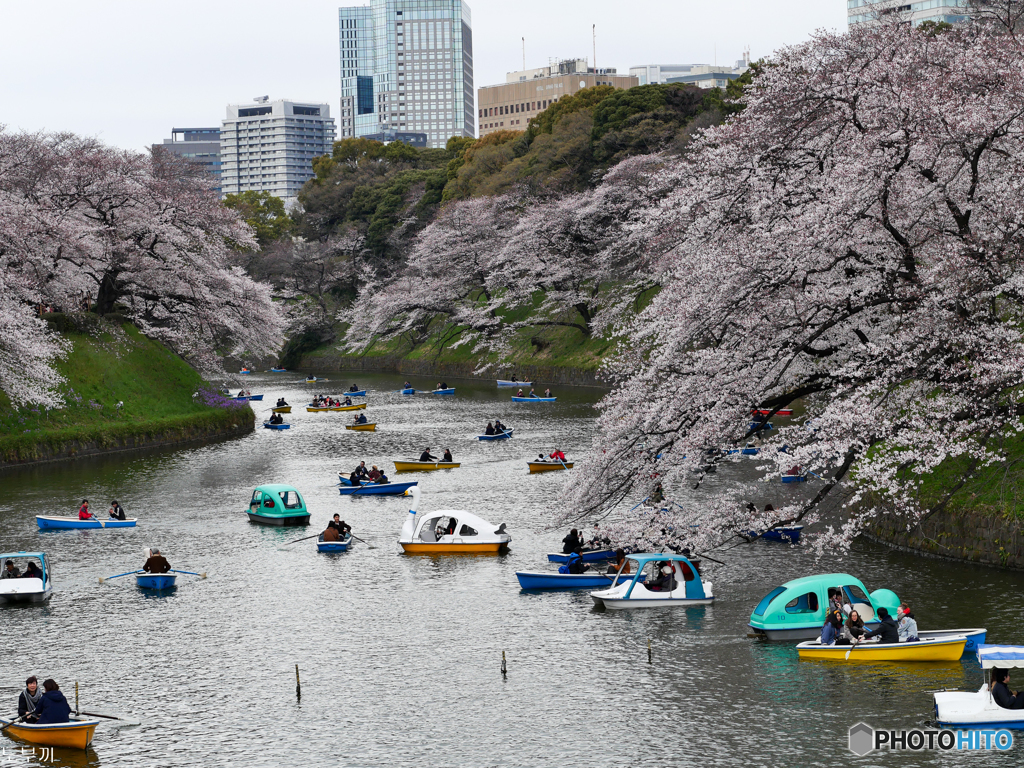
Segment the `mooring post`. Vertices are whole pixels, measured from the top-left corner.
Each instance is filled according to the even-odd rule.
[[[652,657],[651,639],[648,637],[647,643],[648,659],[648,663],[653,664]]]
[[[296,694],[297,700],[301,700],[301,685],[299,671],[299,666],[296,662],[295,666],[296,686]]]
[[[80,712],[79,704],[79,684],[77,680],[75,682],[75,708],[76,716]]]
[[[501,672],[504,679],[507,675],[506,655],[504,650],[502,651]]]

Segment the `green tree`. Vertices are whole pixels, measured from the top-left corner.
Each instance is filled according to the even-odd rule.
[[[255,230],[257,240],[262,248],[285,235],[290,230],[291,221],[285,212],[284,201],[265,191],[254,191],[250,190],[237,194],[228,194],[223,201],[226,207],[236,210],[246,223]]]

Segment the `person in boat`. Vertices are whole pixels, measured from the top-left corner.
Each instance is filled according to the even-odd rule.
[[[570,554],[583,545],[577,529],[573,528],[567,536],[562,539],[563,545],[562,554]]]
[[[0,575],[0,579],[5,579],[20,578],[20,572],[12,560],[7,560],[3,571]]]
[[[365,465],[365,461],[361,461],[355,472],[359,479],[369,479],[369,471]]]
[[[424,462],[437,461],[437,457],[430,454],[430,447],[427,447],[422,453],[418,461]]]
[[[38,717],[37,709],[43,694],[39,687],[37,677],[33,675],[27,678],[25,690],[19,695],[18,706],[18,717],[29,723],[34,723]]]
[[[156,547],[147,551],[147,559],[143,566],[143,570],[148,573],[159,574],[168,573],[171,569],[171,565]]]
[[[95,517],[89,510],[89,503],[87,499],[84,499],[82,503],[78,512],[78,518],[81,520],[86,520],[95,519]]]
[[[532,398],[536,398],[538,397],[535,392],[534,388],[531,387],[530,390],[528,397]]]
[[[381,470],[379,476],[375,482],[378,484],[387,484],[390,482],[383,470]]]
[[[611,539],[604,535],[601,531],[598,523],[594,523],[592,534],[592,537],[588,543],[588,546],[592,548],[597,549],[611,544]]]
[[[524,389],[520,388],[519,389],[516,396],[519,397],[523,397],[524,395],[523,390]]]
[[[507,427],[496,418],[494,421],[494,434],[502,434],[507,431]]]
[[[616,574],[622,567],[622,574],[629,574],[631,571],[630,563],[626,559],[624,549],[618,547],[615,551],[615,558],[613,563],[609,565],[607,573],[612,574]]]
[[[484,434],[489,436],[497,434],[494,425],[489,421],[486,428]]]
[[[900,642],[919,642],[917,622],[906,603],[901,603],[897,609],[897,624],[899,639]]]
[[[674,591],[676,587],[676,581],[674,575],[674,571],[671,562],[663,562],[661,565],[659,578],[647,583],[647,588],[651,591],[660,591],[670,592]]]
[[[285,399],[285,398],[282,397],[278,399],[278,400],[275,407],[287,407],[287,403]]]
[[[998,706],[1007,709],[1024,709],[1024,692],[1014,692],[1010,690],[1008,686],[1009,680],[1009,670],[1000,668],[993,668],[991,672],[992,681],[991,690],[993,698]]]
[[[243,398],[247,395],[244,389],[241,389],[238,394],[236,398]]]
[[[581,575],[590,569],[589,565],[585,564],[582,557],[582,549],[578,546],[570,556],[567,565],[569,574]]]
[[[454,535],[456,531],[457,520],[453,517],[448,519],[449,521],[445,529],[445,535]]]
[[[879,637],[881,643],[888,644],[895,644],[899,642],[899,631],[896,622],[889,614],[887,609],[883,607],[879,607],[877,613],[879,620],[879,625],[877,629],[864,631],[863,639],[866,640],[871,637]]]
[[[376,482],[380,476],[381,472],[376,465],[372,465],[369,475],[370,482]]]
[[[408,381],[406,381],[403,386],[403,389],[411,389],[412,387],[411,383]]]
[[[449,448],[445,448],[442,459],[443,463],[454,463],[454,459],[452,454]]]
[[[821,645],[835,645],[839,638],[842,627],[842,618],[839,612],[830,610],[826,616],[819,639]]]
[[[340,515],[335,512],[332,522],[338,530],[338,532],[342,539],[351,534],[352,527],[340,519]]]
[[[345,406],[351,406],[353,403],[350,397],[346,397],[343,404]]]
[[[518,381],[517,377],[514,375],[512,375],[510,381],[514,383],[517,383]]]
[[[349,392],[355,392],[360,391],[356,384],[352,384],[350,387]]]
[[[273,425],[282,424],[283,422],[283,415],[274,413],[270,416],[269,423]]]
[[[335,521],[330,521],[325,529],[320,536],[320,540],[327,542],[337,542],[341,540],[341,537],[339,533]]]
[[[439,389],[444,390],[448,389],[447,384],[446,382],[442,381],[440,385]]]
[[[844,623],[838,640],[836,644],[843,645],[850,645],[858,643],[862,640],[864,633],[864,622],[860,617],[858,611],[852,610]],[[839,609],[832,609],[832,612],[839,612]]]
[[[802,468],[801,465],[794,465],[788,470],[784,473],[788,476],[800,476]]]
[[[850,615],[850,606],[843,604],[841,592],[839,588],[828,588],[827,592],[829,605],[829,610],[839,611],[845,615]]]
[[[549,456],[549,458],[563,462],[566,460],[565,454],[561,450],[556,448]]]
[[[551,391],[548,387],[545,391],[544,396],[546,398],[550,398],[551,396]]]
[[[126,520],[126,515],[123,509],[119,504],[117,500],[112,500],[110,509],[108,511],[108,515],[110,519],[121,520]]]
[[[652,504],[661,504],[665,499],[663,488],[661,483],[659,482],[656,486],[649,499]]]
[[[352,472],[349,477],[349,482],[351,486],[357,486],[361,485],[360,480],[358,473],[358,468]]]
[[[58,684],[52,679],[46,679],[43,684],[44,692],[40,699],[36,708],[37,718],[35,722],[39,725],[70,722],[71,709],[64,695],[59,689]]]
[[[25,572],[22,574],[21,578],[36,578],[42,580],[43,578],[43,573],[39,566],[33,561],[29,561],[26,566]]]
[[[356,419],[356,423],[359,424],[364,424],[368,423],[368,420],[366,415],[361,413]]]

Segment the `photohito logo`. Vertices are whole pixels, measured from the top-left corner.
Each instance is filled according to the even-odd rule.
[[[892,730],[876,729],[866,723],[860,722],[849,728],[848,739],[848,749],[856,755],[863,756],[874,750],[885,748],[902,751],[943,750],[943,751],[992,750],[1007,751],[1013,746],[1013,733],[1006,729],[984,729],[962,730],[936,729]]]

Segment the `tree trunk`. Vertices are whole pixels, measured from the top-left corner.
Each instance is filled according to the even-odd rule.
[[[96,303],[98,314],[103,315],[107,314],[113,311],[114,305],[120,297],[120,292],[117,287],[117,281],[118,271],[112,270],[105,272],[100,282]]]

